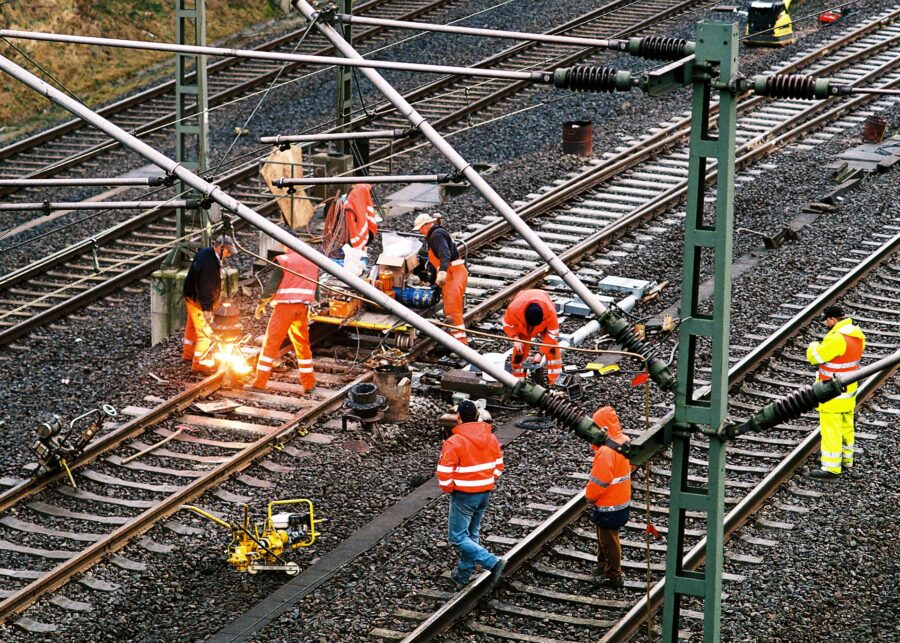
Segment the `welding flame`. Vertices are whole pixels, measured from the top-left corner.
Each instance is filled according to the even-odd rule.
[[[219,364],[219,368],[227,371],[234,375],[239,377],[248,375],[252,370],[249,364],[239,348],[237,344],[229,342],[219,343],[219,349],[215,355],[216,362]]]

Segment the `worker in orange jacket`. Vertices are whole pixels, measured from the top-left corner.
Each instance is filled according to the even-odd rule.
[[[348,243],[353,247],[365,252],[368,244],[372,241],[377,233],[377,225],[374,204],[371,193],[372,185],[364,183],[355,184],[347,196],[345,206],[345,218],[347,229]]]
[[[444,316],[453,327],[449,333],[462,344],[468,344],[465,330],[463,302],[469,273],[447,229],[441,224],[440,217],[424,213],[418,215],[414,223],[414,229],[425,236],[428,246],[428,260],[435,272],[433,283],[441,288]]]
[[[561,353],[559,346],[559,325],[555,305],[549,295],[541,290],[531,289],[518,292],[505,312],[503,328],[506,335],[519,341],[514,344],[511,361],[512,374],[519,378],[524,377],[524,364],[530,352],[530,345],[521,343],[540,336],[540,343],[550,346],[539,346],[539,351],[535,356],[534,363],[540,363],[542,354],[546,359],[547,376],[550,386],[555,383],[562,371]]]
[[[449,541],[460,553],[459,563],[451,578],[457,586],[461,587],[468,583],[477,565],[491,571],[494,586],[499,580],[507,561],[492,554],[479,543],[480,526],[496,481],[504,469],[502,450],[488,423],[479,420],[479,410],[471,400],[464,400],[458,405],[457,414],[458,424],[444,443],[437,469],[438,484],[443,492],[451,494],[448,523]]]
[[[618,530],[629,521],[631,498],[631,466],[628,459],[609,446],[596,447],[589,479],[585,491],[585,499],[593,508],[591,520],[595,524],[598,544],[597,567],[593,576],[595,585],[603,587],[624,588],[624,578],[621,567],[621,547]],[[591,417],[598,426],[607,430],[608,438],[620,445],[629,439],[623,435],[618,416],[612,407],[602,406]]]
[[[290,338],[297,358],[300,383],[306,393],[315,387],[315,378],[308,326],[308,306],[315,301],[318,276],[318,267],[310,261],[292,250],[284,254],[277,256],[274,261],[278,264],[262,294],[255,312],[256,320],[261,317],[267,304],[271,301],[275,307],[268,324],[261,354],[258,360],[253,388],[266,389],[272,367],[286,336]]]

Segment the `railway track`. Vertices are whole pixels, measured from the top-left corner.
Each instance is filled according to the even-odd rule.
[[[99,163],[96,159],[103,154],[102,164],[113,167],[130,157],[116,142],[78,120],[73,119],[6,146],[0,149],[0,178],[43,178],[53,176],[77,177],[94,175]],[[152,145],[167,145],[172,139],[174,112],[174,80],[156,85],[101,109],[99,113],[124,129],[144,138]],[[217,106],[266,86],[277,76],[282,65],[271,61],[226,59],[213,62],[208,66],[209,108]],[[358,5],[354,11],[366,16],[407,20],[421,18],[456,4],[460,0],[369,0]],[[277,37],[256,47],[260,51],[291,52],[306,29],[300,29]],[[330,55],[334,50],[320,34],[314,32],[309,34],[296,53],[315,55]],[[365,48],[376,48],[388,30],[373,27],[355,30],[354,42]],[[284,82],[309,73],[309,67],[290,62],[279,76]],[[6,196],[16,191],[12,188],[0,188],[0,196]]]
[[[544,194],[531,203],[519,204],[522,217],[531,220],[551,247],[569,257],[581,256],[606,238],[606,228],[624,230],[677,204],[683,198],[687,169],[686,152],[689,118],[685,116],[673,120],[639,142],[601,160],[551,194]],[[64,316],[115,289],[151,272],[168,251],[164,246],[174,235],[173,213],[146,213],[0,278],[0,345],[9,344],[37,327]],[[827,47],[806,53],[772,71],[790,73],[801,70],[824,74],[841,73],[847,82],[872,83],[876,81],[887,87],[896,84],[898,9],[869,20],[828,43]],[[849,111],[866,105],[872,97],[858,96],[850,100],[813,102],[801,101],[769,101],[755,96],[741,103],[738,137],[740,167],[757,160],[785,143],[826,125]],[[503,286],[525,268],[541,271],[533,254],[517,240],[471,267],[469,298],[488,298],[495,289],[508,296]],[[255,163],[216,182],[248,205],[265,212],[274,207],[269,197],[258,190]],[[471,232],[467,242],[470,247],[497,240],[510,229],[504,222],[488,219],[485,227]],[[104,264],[105,275],[96,275],[93,251]],[[600,21],[597,10],[581,17],[590,24]],[[708,179],[714,180],[715,172],[711,167]]]
[[[622,531],[623,567],[627,578],[624,593],[592,588],[590,571],[596,563],[596,541],[588,520],[583,491],[591,461],[586,452],[583,468],[559,476],[560,484],[547,490],[545,502],[530,502],[497,533],[497,529],[486,539],[492,549],[508,548],[506,580],[497,590],[490,590],[490,575],[486,572],[456,594],[434,587],[411,588],[407,604],[399,606],[389,620],[395,627],[377,626],[370,632],[374,638],[409,642],[430,640],[465,618],[457,637],[474,632],[499,639],[548,643],[552,641],[626,641],[647,623],[647,591],[653,610],[661,604],[664,573],[667,502],[671,472],[659,458],[633,473],[632,519]],[[759,326],[764,333],[743,336],[752,347],[739,348],[728,373],[733,390],[729,406],[731,419],[740,422],[767,403],[809,383],[809,369],[805,359],[805,342],[820,332],[813,324],[825,304],[843,298],[869,334],[865,360],[875,360],[899,350],[900,300],[893,296],[900,281],[900,265],[897,261],[900,238],[900,219],[894,217],[866,246],[850,253],[852,257],[818,277],[810,292],[782,305],[781,311]],[[765,552],[791,529],[790,514],[809,512],[802,502],[821,495],[814,484],[794,482],[788,490],[796,502],[776,504],[779,520],[756,518],[750,528],[744,526],[769,497],[790,479],[818,447],[817,414],[808,412],[800,419],[760,435],[743,435],[729,446],[726,467],[726,537],[734,540],[726,549],[725,594],[737,591],[741,580],[765,561]],[[705,540],[704,514],[687,513],[685,569],[695,568],[703,563]],[[704,483],[706,439],[699,435],[692,441],[691,480]],[[860,421],[856,430],[863,449],[878,440],[878,425]],[[859,399],[863,403],[892,373],[868,379],[860,388]],[[681,614],[701,628],[702,608],[688,604]],[[648,521],[663,535],[648,546],[645,538]],[[395,629],[398,623],[409,624],[410,630]],[[646,574],[650,574],[653,588],[648,590]],[[689,638],[691,628],[680,633],[682,638]],[[553,637],[542,635],[552,625]],[[808,335],[801,342],[797,333]]]
[[[167,244],[175,237],[174,210],[162,209],[141,214],[5,275],[0,282],[0,346],[8,344],[41,326],[60,318],[153,271],[168,252]],[[629,5],[621,0],[615,0],[568,23],[563,29],[568,33],[584,22],[590,25],[585,33],[608,37],[628,35],[695,4],[697,0],[653,0],[646,6],[640,1]],[[254,160],[217,178],[217,184],[249,206],[270,215],[276,209],[270,195],[261,193],[258,177],[258,161]],[[503,56],[509,69],[519,65],[527,66],[535,60],[533,52],[513,48]],[[492,90],[493,99],[468,107],[469,115],[492,105],[501,95],[508,96],[524,88],[516,86],[510,90]],[[649,20],[635,8],[661,10],[662,14]],[[97,275],[94,255],[103,263],[104,274]],[[483,66],[498,64],[493,56],[479,63]],[[420,88],[412,94],[419,99],[429,93]],[[442,94],[444,85],[439,84],[430,90]],[[276,47],[286,47],[288,40],[280,39]],[[40,140],[33,140],[32,145],[40,145]]]

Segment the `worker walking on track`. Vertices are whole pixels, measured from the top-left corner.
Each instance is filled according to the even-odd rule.
[[[318,267],[310,261],[292,250],[273,259],[281,267],[274,270],[256,308],[255,317],[259,319],[270,301],[275,305],[268,324],[261,354],[258,360],[253,388],[266,389],[272,367],[286,336],[290,337],[297,359],[300,383],[306,393],[315,387],[315,376],[309,335],[308,314],[309,304],[315,302],[318,276]]]
[[[201,248],[196,254],[190,266],[183,285],[183,295],[187,316],[183,341],[182,359],[192,362],[192,370],[205,373],[214,372],[216,365],[215,360],[210,350],[212,342],[212,333],[211,324],[215,310],[219,305],[223,272],[223,260],[237,252],[234,242],[228,235],[221,235],[210,248]]]
[[[836,398],[819,404],[821,443],[821,468],[812,471],[809,475],[814,478],[825,479],[836,479],[843,470],[852,469],[854,450],[854,411],[856,402],[857,382],[848,386],[845,392]],[[840,306],[832,305],[824,309],[825,322],[829,330],[821,342],[810,342],[807,351],[807,358],[810,364],[819,366],[816,381],[829,380],[836,375],[843,376],[859,370],[862,354],[865,347],[865,336],[851,318],[847,317]]]
[[[480,526],[496,481],[505,467],[500,444],[492,432],[491,425],[479,420],[479,410],[471,400],[463,400],[457,410],[459,424],[453,429],[450,437],[444,442],[437,470],[438,483],[442,491],[451,494],[448,525],[449,541],[460,553],[459,563],[451,578],[457,586],[461,587],[468,583],[477,565],[492,572],[492,584],[497,585],[507,561],[492,554],[479,543]]]
[[[371,193],[372,185],[364,183],[355,184],[347,196],[344,208],[348,242],[352,247],[361,250],[364,254],[367,247],[372,241],[377,233],[377,225],[374,204]]]
[[[433,283],[441,288],[444,316],[453,327],[450,333],[453,337],[464,344],[468,345],[463,314],[463,299],[465,295],[468,278],[468,271],[447,229],[441,224],[440,215],[433,216],[426,213],[418,215],[414,223],[414,229],[426,237],[429,262],[436,272]]]
[[[540,337],[540,343],[549,345],[539,347],[539,351],[535,356],[534,363],[540,363],[542,354],[546,359],[547,378],[550,385],[555,383],[562,371],[561,351],[558,344],[559,336],[559,325],[554,303],[546,292],[535,289],[520,291],[514,298],[505,312],[503,328],[506,335],[519,341],[514,344],[511,361],[512,374],[519,378],[524,377],[524,364],[530,352],[530,345],[521,342],[530,341],[536,337]]]
[[[593,575],[595,585],[601,587],[624,588],[624,578],[621,566],[621,547],[618,530],[629,521],[631,498],[631,466],[628,459],[609,446],[604,445],[599,447],[593,447],[595,451],[590,475],[585,491],[585,499],[593,508],[591,519],[596,528],[597,540],[597,567]],[[623,444],[629,440],[623,435],[618,416],[612,407],[604,406],[595,411],[592,418],[598,426],[607,430],[608,438],[619,444]]]

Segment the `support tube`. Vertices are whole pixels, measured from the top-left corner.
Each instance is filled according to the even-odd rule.
[[[0,179],[0,188],[5,187],[25,188],[30,187],[74,187],[95,186],[108,187],[131,186],[139,186],[156,187],[164,185],[165,177],[159,176],[152,177],[125,177],[93,178],[72,178],[52,179],[48,178],[36,179]]]
[[[607,441],[607,434],[566,400],[537,385],[517,378],[503,368],[485,359],[477,352],[386,295],[381,291],[315,250],[277,225],[222,191],[220,187],[207,181],[91,110],[43,81],[5,57],[0,56],[0,70],[14,78],[80,118],[183,182],[277,241],[293,250],[342,282],[378,304],[386,311],[404,321],[500,382],[519,398],[547,412],[588,442],[599,445]]]
[[[378,184],[407,183],[445,183],[450,181],[454,178],[448,174],[436,174],[432,175],[396,175],[390,176],[386,175],[358,176],[316,177],[279,178],[272,184],[276,187],[282,188],[291,186],[312,185],[353,184],[359,183]]]
[[[194,200],[173,200],[169,201],[126,201],[120,202],[104,201],[44,202],[0,203],[0,212],[26,211],[93,210],[135,210],[161,208],[166,207],[196,209],[200,207],[200,201]]]
[[[507,221],[510,225],[564,281],[581,300],[586,303],[607,331],[612,336],[628,350],[645,356],[652,377],[662,389],[674,388],[675,380],[667,365],[660,358],[649,355],[649,351],[642,341],[638,339],[629,325],[597,298],[555,254],[515,211],[434,128],[420,113],[374,69],[363,68],[361,72],[404,117],[434,146]],[[350,61],[358,63],[364,59],[333,27],[318,20],[318,12],[305,0],[293,0],[293,6],[312,22],[334,47]]]
[[[289,135],[264,136],[259,138],[259,142],[263,144],[272,144],[276,145],[290,143],[321,142],[385,138],[398,139],[411,135],[410,130],[393,129],[389,130],[379,130],[348,132],[323,133],[317,134]]]

